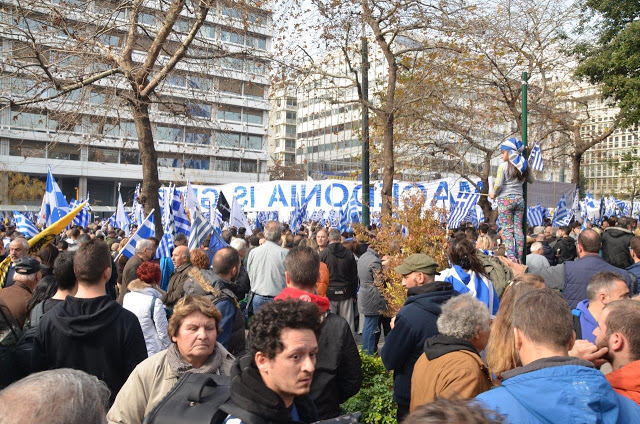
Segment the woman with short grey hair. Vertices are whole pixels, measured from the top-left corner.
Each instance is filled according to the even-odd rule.
[[[486,347],[490,332],[490,315],[487,306],[470,294],[455,296],[442,305],[440,315],[437,321],[437,327],[440,334],[425,340],[424,352],[416,362],[412,377],[410,411],[414,410],[419,406],[432,401],[437,398],[447,398],[470,399],[491,388],[492,383],[488,369],[483,362],[479,353]]]

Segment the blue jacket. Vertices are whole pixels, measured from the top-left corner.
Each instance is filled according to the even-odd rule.
[[[640,262],[636,263],[635,263],[626,269],[627,272],[634,275],[637,279],[639,283],[637,285],[636,289],[636,293],[640,292]]]
[[[565,357],[555,357],[542,359],[503,374],[506,379],[501,386],[481,394],[476,398],[492,409],[505,416],[506,422],[515,424],[566,423],[593,423],[612,424],[640,423],[640,406],[631,400],[616,393],[601,372],[591,367],[581,365],[587,365],[586,361]]]
[[[565,279],[562,293],[571,308],[575,308],[579,302],[587,298],[586,288],[592,276],[598,272],[603,271],[610,271],[618,273],[625,277],[627,283],[631,288],[631,278],[628,272],[622,269],[614,267],[603,260],[600,256],[594,254],[590,254],[574,261],[564,262]]]
[[[388,370],[394,370],[394,399],[398,404],[408,406],[410,402],[411,388],[411,379],[415,363],[423,351],[424,343],[427,338],[439,334],[436,323],[441,311],[441,305],[452,297],[458,295],[449,282],[436,282],[431,284],[410,289],[405,304],[396,316],[393,330],[387,336],[381,352],[382,361]]]
[[[596,320],[593,316],[588,309],[589,302],[586,298],[578,304],[576,309],[579,311],[580,324],[581,332],[581,339],[586,340],[592,343],[595,343],[595,337],[592,332],[597,328],[598,324]]]

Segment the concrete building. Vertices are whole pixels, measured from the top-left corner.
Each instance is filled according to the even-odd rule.
[[[3,11],[0,21],[0,55],[3,66],[0,80],[0,171],[17,171],[44,178],[49,164],[66,197],[85,196],[89,191],[94,205],[116,205],[118,183],[122,183],[123,197],[143,178],[134,122],[124,102],[108,104],[110,93],[127,88],[117,83],[99,82],[61,98],[21,108],[8,106],[3,99],[19,100],[35,96],[54,96],[56,91],[33,92],[38,84],[17,66],[12,66],[12,60],[30,60],[20,56],[27,30],[33,33],[38,41],[48,46],[46,60],[54,61],[59,47],[69,35],[47,24],[46,10],[51,7],[62,10],[68,19],[88,25],[97,25],[101,19],[113,19],[113,29],[100,38],[109,49],[122,49],[128,20],[126,14],[118,14],[114,2],[98,0],[90,2],[61,2],[57,0],[42,0],[42,7],[32,11],[26,19],[18,15],[13,0],[0,0]],[[230,182],[262,181],[268,179],[266,141],[268,130],[269,91],[267,69],[267,57],[273,35],[270,13],[259,9],[235,10],[216,2],[189,51],[210,53],[211,46],[234,55],[196,63],[180,62],[172,74],[156,90],[163,101],[152,104],[150,112],[157,153],[160,182],[214,184]],[[156,29],[163,23],[164,12],[146,8],[137,21],[143,28]],[[185,34],[191,27],[184,11],[173,30]],[[57,117],[73,109],[77,111],[75,122],[62,121]],[[189,112],[181,117],[175,114],[170,104],[180,104]],[[143,52],[134,50],[132,59],[140,63],[145,57]]]
[[[269,125],[268,148],[269,157],[268,164],[271,168],[277,162],[281,165],[287,167],[296,163],[296,136],[297,114],[298,109],[296,89],[293,84],[281,83],[272,87],[270,99]]]

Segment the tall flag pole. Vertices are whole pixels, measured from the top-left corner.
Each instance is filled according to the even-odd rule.
[[[522,72],[522,105],[521,120],[522,142],[525,153],[527,149],[528,139],[528,107],[527,103],[528,89],[528,76],[527,72]],[[527,182],[525,181],[523,185],[523,189],[524,211],[527,211]],[[525,213],[522,220],[522,228],[523,234],[527,235],[527,214]],[[523,249],[521,260],[523,264],[526,264],[526,249]]]

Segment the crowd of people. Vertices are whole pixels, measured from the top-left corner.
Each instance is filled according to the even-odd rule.
[[[348,234],[311,221],[294,234],[285,223],[267,222],[262,231],[230,228],[220,233],[227,246],[211,252],[206,246],[189,250],[186,236],[177,234],[171,258],[156,259],[158,238],[139,240],[131,259],[117,253],[128,242],[123,231],[96,221],[87,228],[73,228],[37,252],[30,252],[29,242],[11,227],[1,228],[8,245],[0,244],[0,253],[12,262],[0,293],[0,344],[1,362],[0,423],[134,423],[153,422],[169,399],[181,396],[180,382],[197,374],[213,376],[227,395],[215,408],[220,422],[232,423],[357,422],[357,415],[342,416],[341,405],[361,390],[363,375],[360,353],[379,356],[394,378],[393,393],[397,422],[540,423],[572,422],[627,423],[640,421],[640,303],[637,297],[640,272],[640,230],[633,219],[611,217],[594,228],[539,226],[522,238],[526,266],[515,259],[521,252],[515,247],[520,237],[488,224],[466,225],[451,233],[445,247],[449,266],[444,268],[426,253],[412,253],[391,269],[390,257]],[[403,307],[391,316],[381,289],[385,284],[382,269],[394,270],[408,293]],[[377,230],[369,227],[367,237],[374,240]]]

